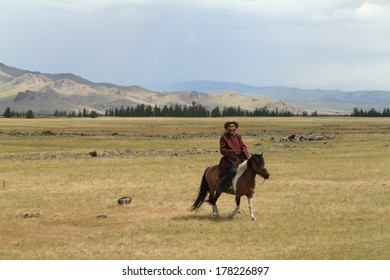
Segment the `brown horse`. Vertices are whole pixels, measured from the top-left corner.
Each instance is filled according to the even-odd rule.
[[[232,180],[232,192],[227,192],[235,195],[236,208],[228,214],[230,219],[237,213],[240,208],[240,204],[241,196],[245,195],[248,199],[248,204],[251,220],[255,220],[252,209],[252,199],[255,187],[255,176],[258,175],[262,176],[264,180],[268,179],[270,175],[265,167],[265,162],[262,154],[253,154],[248,160],[243,162],[238,166],[236,175]],[[213,206],[213,217],[219,217],[219,212],[216,203],[218,198],[215,193],[216,185],[220,172],[218,164],[206,169],[203,176],[197,197],[192,206],[191,210],[195,210],[200,208],[202,204],[206,201],[206,197],[208,193],[210,194],[207,201]]]

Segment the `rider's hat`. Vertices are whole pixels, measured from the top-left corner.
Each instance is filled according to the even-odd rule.
[[[228,121],[224,124],[224,128],[227,129],[227,128],[230,124],[234,124],[236,127],[237,129],[239,126],[238,122],[237,122],[233,120],[230,120]]]

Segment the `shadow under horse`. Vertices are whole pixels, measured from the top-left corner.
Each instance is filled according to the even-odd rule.
[[[252,208],[252,199],[256,183],[255,179],[256,175],[260,175],[264,180],[268,179],[270,175],[265,167],[265,162],[262,154],[254,154],[247,160],[243,162],[238,166],[236,176],[231,180],[233,191],[228,193],[235,195],[236,208],[228,214],[230,219],[240,210],[240,205],[241,197],[245,195],[248,199],[248,206],[251,220],[256,220]],[[191,208],[192,211],[200,208],[205,201],[209,203],[213,206],[213,217],[219,217],[219,213],[217,205],[218,196],[216,196],[216,185],[220,172],[218,164],[206,169],[203,176],[199,190],[198,195]],[[206,201],[207,194],[209,194],[208,200]]]

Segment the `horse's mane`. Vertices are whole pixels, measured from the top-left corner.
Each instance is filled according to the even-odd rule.
[[[248,160],[246,160],[244,161],[238,165],[237,170],[237,175],[239,175],[238,177],[242,175],[242,174],[248,167]]]
[[[247,170],[248,166],[248,160],[246,160],[242,162],[242,163],[238,165],[237,169],[237,173],[236,174],[232,180],[232,185],[235,193],[236,191],[236,185],[239,177]]]
[[[251,160],[252,160],[253,157],[253,160],[255,156],[259,156],[257,155],[252,155],[250,158],[244,161],[240,164],[239,164],[237,168],[237,172],[236,176],[237,178],[241,176],[244,172],[246,170],[249,168],[251,168],[252,164],[253,164]]]

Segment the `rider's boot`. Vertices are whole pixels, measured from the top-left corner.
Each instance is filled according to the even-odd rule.
[[[231,178],[230,174],[225,174],[225,175],[219,178],[216,185],[216,194],[219,196],[225,189],[228,183]]]
[[[214,196],[210,199],[210,202],[213,206],[223,191],[230,178],[229,174],[227,174],[219,178],[216,184],[216,192]]]
[[[217,182],[217,184],[215,188],[215,195],[209,199],[209,201],[213,206],[217,200],[221,194],[229,180],[229,176],[230,175],[226,174],[225,175],[219,178]]]

